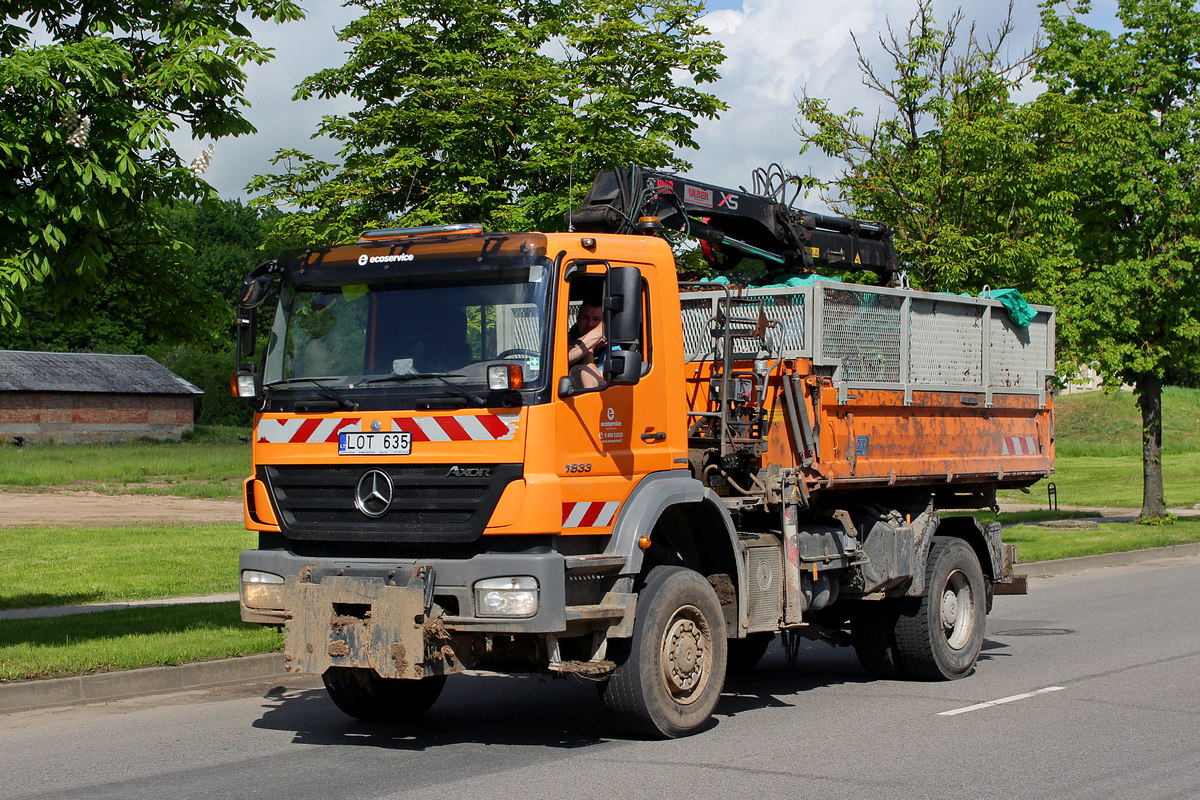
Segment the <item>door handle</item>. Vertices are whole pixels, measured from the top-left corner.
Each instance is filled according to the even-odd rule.
[[[659,431],[661,432],[650,432],[641,434],[641,439],[646,443],[662,441],[666,439],[667,433]]]

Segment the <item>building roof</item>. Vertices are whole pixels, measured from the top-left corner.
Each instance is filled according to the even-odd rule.
[[[176,395],[203,394],[202,390],[172,372],[148,356],[14,351],[0,351],[0,391],[57,392]]]

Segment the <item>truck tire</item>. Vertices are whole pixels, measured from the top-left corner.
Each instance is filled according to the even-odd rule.
[[[735,674],[749,671],[754,668],[764,655],[775,636],[773,632],[759,632],[748,634],[742,639],[727,639],[727,674]]]
[[[883,679],[895,679],[907,677],[907,673],[901,663],[896,649],[895,628],[899,610],[894,599],[863,603],[863,609],[851,618],[851,642],[860,663],[870,676]]]
[[[367,722],[415,722],[435,703],[444,686],[447,676],[441,675],[419,679],[392,679],[380,677],[373,669],[331,667],[322,676],[324,684],[333,703],[347,715]]]
[[[929,552],[926,567],[926,590],[924,596],[903,601],[895,629],[896,648],[902,665],[912,677],[931,680],[961,678],[971,671],[982,648],[986,614],[986,586],[978,558],[972,547],[962,539],[936,536]]]
[[[674,738],[695,733],[708,721],[720,697],[726,672],[727,640],[721,606],[710,583],[694,571],[674,566],[658,566],[650,571],[639,593],[633,635],[629,640],[617,640],[610,644],[610,656],[618,665],[610,679],[600,687],[605,710],[629,733],[657,738]]]

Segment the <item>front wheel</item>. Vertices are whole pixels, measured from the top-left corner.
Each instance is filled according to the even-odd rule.
[[[601,690],[605,708],[623,727],[637,734],[670,739],[695,733],[708,721],[720,697],[726,672],[727,642],[721,606],[711,585],[695,571],[675,566],[659,566],[651,570],[639,595],[632,639],[610,643],[610,651],[619,666]]]
[[[350,716],[369,722],[411,722],[417,720],[435,703],[444,686],[447,676],[439,675],[417,680],[383,678],[372,669],[331,667],[323,674],[322,678],[331,699],[339,709]]]
[[[895,624],[895,642],[903,667],[914,677],[928,679],[955,679],[963,677],[971,671],[982,648],[986,615],[986,586],[978,558],[972,547],[962,539],[937,537],[930,548],[926,569],[926,586],[924,596],[906,602]]]

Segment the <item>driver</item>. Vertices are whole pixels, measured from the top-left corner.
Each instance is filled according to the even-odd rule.
[[[587,389],[599,387],[602,382],[601,364],[607,348],[607,342],[603,335],[603,314],[602,305],[599,299],[589,298],[582,301],[574,325],[568,330],[568,360],[572,382],[578,387]]]

